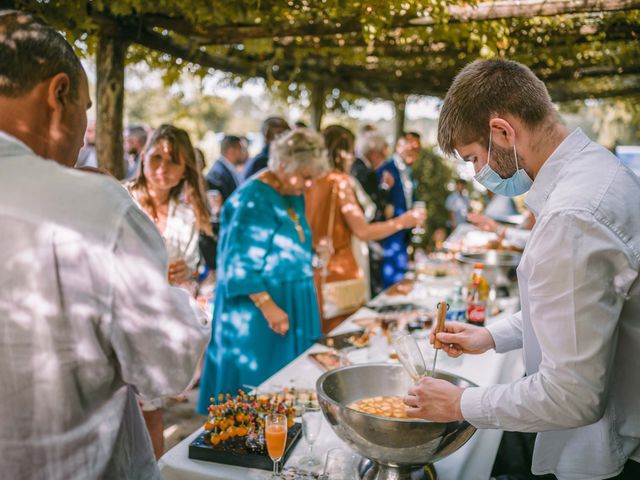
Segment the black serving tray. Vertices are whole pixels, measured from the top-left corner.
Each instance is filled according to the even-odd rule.
[[[188,458],[193,459],[257,469],[269,470],[273,470],[273,463],[266,451],[266,445],[262,451],[256,452],[250,451],[245,445],[245,437],[229,439],[215,446],[210,444],[205,441],[205,437],[209,436],[209,432],[202,432],[189,446]],[[280,462],[283,466],[292,452],[295,445],[301,437],[301,425],[296,423],[287,431],[287,442],[283,457]]]
[[[329,347],[334,349],[339,350],[346,348],[357,348],[348,340],[353,336],[359,336],[364,335],[365,329],[359,329],[336,335],[324,336],[319,338],[315,340],[315,342]]]
[[[389,314],[404,313],[416,310],[424,310],[424,307],[418,305],[413,303],[394,303],[396,304],[379,305],[371,304],[367,304],[366,307],[379,313],[380,314]]]

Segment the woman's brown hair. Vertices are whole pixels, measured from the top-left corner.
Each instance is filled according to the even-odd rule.
[[[345,153],[352,154],[354,150],[355,138],[354,134],[346,128],[339,125],[330,125],[324,129],[322,133],[324,137],[329,158],[329,162],[332,169],[336,169],[345,172],[345,160],[342,154]]]
[[[144,148],[145,154],[162,139],[170,143],[174,160],[183,161],[185,166],[185,174],[180,183],[171,189],[169,196],[176,201],[180,200],[180,195],[184,194],[196,217],[196,226],[199,231],[208,235],[212,235],[209,211],[204,192],[204,183],[196,161],[195,152],[187,132],[172,125],[164,124],[155,130],[148,140]],[[131,185],[131,189],[139,193],[138,200],[143,208],[156,216],[156,211],[148,190],[147,181],[144,175],[144,154],[141,160],[138,175]]]

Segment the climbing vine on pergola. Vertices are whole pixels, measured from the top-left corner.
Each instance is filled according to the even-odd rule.
[[[223,1],[135,0],[96,1],[60,0],[38,1],[15,0],[15,7],[35,12],[65,32],[83,54],[95,54],[98,71],[98,148],[100,162],[119,175],[118,166],[112,161],[121,145],[120,134],[124,69],[125,62],[145,60],[152,67],[164,69],[167,79],[176,78],[185,69],[203,76],[214,70],[226,71],[236,80],[262,76],[270,87],[292,97],[303,91],[310,93],[313,123],[319,125],[327,94],[349,101],[361,97],[393,100],[400,112],[408,94],[443,96],[457,71],[475,58],[507,57],[528,64],[546,83],[555,101],[640,93],[640,0],[530,0],[487,2],[448,2],[436,0],[278,0]]]

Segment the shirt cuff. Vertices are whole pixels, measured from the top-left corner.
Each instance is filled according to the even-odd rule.
[[[505,353],[522,347],[522,337],[512,324],[510,317],[488,325],[486,327],[493,339],[495,344],[495,351],[498,353]]]
[[[497,422],[493,414],[491,409],[483,405],[483,398],[487,387],[469,387],[463,391],[460,402],[461,411],[464,419],[477,428],[499,428],[496,424]]]

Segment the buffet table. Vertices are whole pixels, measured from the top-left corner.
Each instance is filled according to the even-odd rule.
[[[448,457],[435,463],[439,480],[488,480],[502,434],[500,430],[479,430],[463,447]],[[188,445],[201,433],[200,429],[167,452],[159,461],[160,469],[166,480],[215,480],[264,479],[270,477],[270,472],[188,459]],[[438,369],[461,376],[479,385],[510,382],[522,376],[524,371],[520,350],[501,355],[489,351],[482,355],[468,356],[452,359],[443,354],[438,357]],[[314,388],[315,382],[324,371],[308,357],[309,353],[329,350],[324,346],[316,344],[262,384],[259,390],[275,390],[285,387]],[[412,291],[405,295],[381,295],[371,302],[371,306],[410,302],[435,311],[437,303],[450,293],[458,277],[447,277],[441,278],[426,276],[417,280]],[[322,462],[327,451],[332,448],[348,448],[333,432],[326,420],[314,448],[314,453]],[[376,351],[374,346],[349,352],[348,358],[351,363],[360,363],[370,361],[390,360],[387,352]],[[375,315],[374,311],[364,307],[332,332],[336,334],[357,329],[357,325],[353,323],[354,319]],[[297,465],[301,457],[306,454],[307,446],[303,438],[296,446],[285,467]],[[517,297],[502,301],[503,312],[488,321],[496,321],[514,312],[518,307]],[[432,358],[433,350],[425,339],[421,344],[428,366]]]

